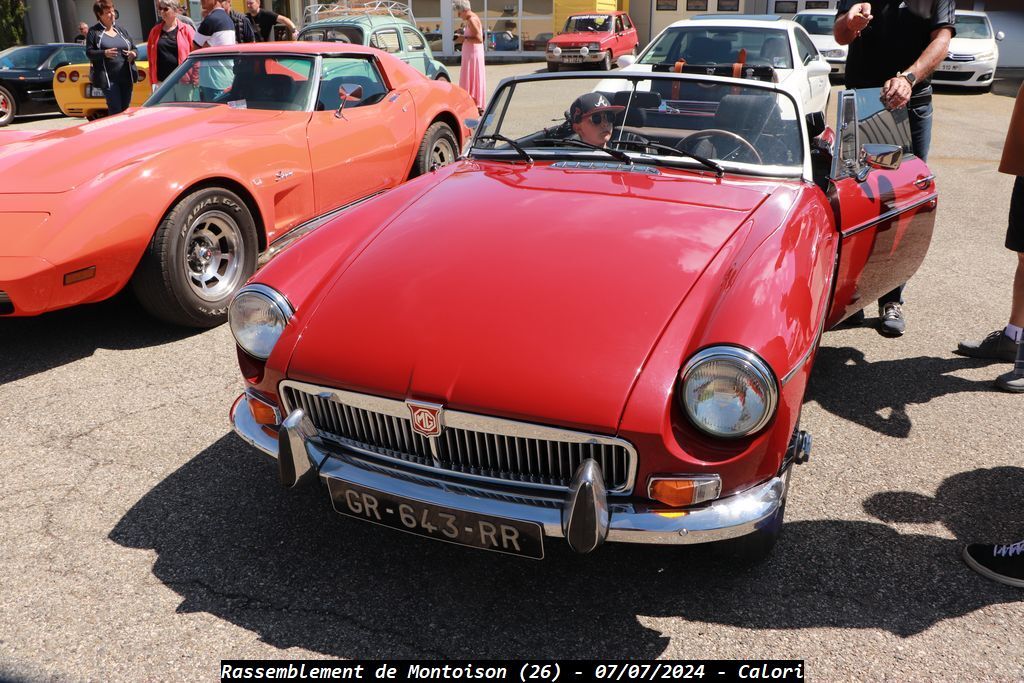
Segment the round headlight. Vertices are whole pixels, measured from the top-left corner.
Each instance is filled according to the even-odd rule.
[[[584,46],[580,48],[580,55],[582,56],[586,56],[588,55],[590,50],[587,46]]]
[[[251,356],[263,360],[267,359],[284,330],[293,313],[293,309],[288,302],[280,293],[265,285],[253,284],[242,288],[233,299],[229,308],[229,322],[231,331],[238,345]]]
[[[551,52],[556,56],[560,56],[562,52],[561,48],[557,46],[555,46],[551,48]]]
[[[738,438],[757,432],[771,419],[777,404],[777,388],[773,374],[765,362],[752,352],[736,347],[718,346],[700,351],[689,360],[680,373],[679,399],[690,420],[701,430],[713,436],[725,438]]]

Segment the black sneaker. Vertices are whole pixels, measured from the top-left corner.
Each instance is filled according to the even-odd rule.
[[[885,336],[894,337],[902,336],[905,332],[906,326],[901,304],[897,302],[890,302],[879,305],[879,332]]]
[[[998,360],[1012,362],[1016,359],[1017,344],[1000,329],[989,334],[982,340],[977,342],[969,341],[961,341],[955,351],[960,355],[977,358]]]
[[[1024,588],[1024,541],[1006,545],[972,544],[965,547],[963,551],[963,558],[970,567],[985,577],[1004,584]]]
[[[1015,371],[1010,371],[999,376],[995,381],[995,386],[1001,390],[1013,393],[1024,393],[1024,374],[1019,374]]]

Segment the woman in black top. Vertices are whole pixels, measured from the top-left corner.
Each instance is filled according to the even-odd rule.
[[[93,10],[99,22],[90,29],[86,41],[87,54],[91,62],[90,79],[92,84],[104,91],[109,115],[117,114],[127,109],[131,102],[133,85],[137,78],[135,62],[136,52],[130,36],[123,28],[114,24],[115,10],[112,0],[100,0],[93,5]]]

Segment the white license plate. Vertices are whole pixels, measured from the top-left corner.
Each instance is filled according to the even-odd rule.
[[[938,69],[941,71],[958,71],[962,70],[961,65],[953,63],[940,63]]]
[[[583,58],[580,56],[563,56],[563,62],[569,64],[583,63]]]
[[[96,87],[91,85],[87,87],[87,96],[97,98],[104,98],[104,94],[101,88]]]

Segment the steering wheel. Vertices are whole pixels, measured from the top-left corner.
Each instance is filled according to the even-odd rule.
[[[702,141],[716,138],[725,138],[732,142],[738,143],[737,148],[719,158],[724,158],[733,154],[738,150],[742,149],[750,154],[758,164],[764,164],[763,159],[757,149],[745,138],[734,132],[722,129],[707,129],[693,133],[682,140],[676,147],[682,151],[694,151],[696,144]]]

